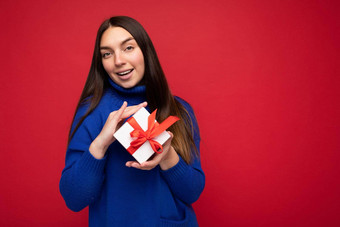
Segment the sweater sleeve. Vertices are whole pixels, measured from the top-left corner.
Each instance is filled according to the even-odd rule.
[[[169,169],[165,171],[161,171],[162,176],[165,180],[169,186],[173,194],[178,198],[187,204],[191,204],[197,200],[202,192],[204,188],[205,184],[205,176],[203,171],[201,167],[200,158],[200,138],[198,126],[194,113],[190,105],[183,100],[176,97],[176,98],[187,110],[192,121],[193,130],[194,134],[194,140],[198,153],[198,154],[190,164],[187,164],[179,155],[179,161],[176,165]]]
[[[81,210],[90,204],[100,195],[101,189],[104,179],[104,169],[106,162],[106,156],[102,159],[95,159],[89,151],[89,147],[93,140],[100,133],[101,128],[99,128],[102,124],[95,119],[90,114],[77,130],[69,144],[66,154],[65,167],[63,170],[59,186],[61,194],[65,201],[68,208],[74,211],[79,211]],[[78,113],[77,114],[73,126],[74,127]]]

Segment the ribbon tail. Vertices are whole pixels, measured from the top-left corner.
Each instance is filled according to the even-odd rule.
[[[155,123],[156,116],[157,110],[157,109],[155,110],[149,115],[148,120],[148,129],[150,130]]]
[[[180,120],[178,117],[174,116],[170,116],[166,119],[155,128],[152,132],[150,136],[154,138],[155,137],[162,133],[164,131],[177,121]]]

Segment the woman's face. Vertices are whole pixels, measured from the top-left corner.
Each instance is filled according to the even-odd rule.
[[[109,27],[102,35],[100,46],[100,50],[102,59],[102,63],[105,70],[110,77],[114,82],[122,87],[127,88],[131,88],[137,85],[142,79],[144,75],[145,67],[143,54],[137,43],[133,37],[128,31],[123,28],[119,27]]]

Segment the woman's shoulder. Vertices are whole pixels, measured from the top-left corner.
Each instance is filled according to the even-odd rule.
[[[194,111],[192,107],[187,101],[182,98],[178,96],[174,96],[175,100],[179,102],[186,110],[189,113],[190,117],[194,116]]]
[[[198,141],[200,138],[200,136],[198,123],[193,109],[191,105],[185,100],[184,99],[177,96],[174,96],[175,100],[181,104],[184,108],[186,111],[186,113],[183,113],[187,115],[189,122],[188,122],[192,128],[194,132],[194,139],[196,138]]]
[[[178,96],[174,96],[175,100],[182,104],[184,108],[188,110],[189,109],[193,110],[192,109],[192,108],[190,104],[185,100],[182,98]]]

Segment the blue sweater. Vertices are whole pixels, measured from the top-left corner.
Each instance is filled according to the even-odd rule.
[[[109,226],[143,226],[148,227],[157,226],[198,226],[195,214],[191,204],[198,199],[205,185],[205,178],[198,156],[189,166],[180,156],[178,164],[168,170],[164,171],[158,166],[149,171],[126,167],[125,162],[135,159],[116,141],[110,145],[103,159],[95,159],[89,151],[89,146],[100,132],[110,112],[117,110],[122,105],[123,101],[127,101],[129,105],[136,105],[146,100],[145,86],[139,86],[129,89],[122,88],[109,79],[111,85],[105,92],[98,106],[84,121],[74,135],[69,144],[66,154],[66,159],[60,182],[60,191],[68,207],[75,212],[89,206],[89,226],[96,226],[100,227]],[[187,110],[193,122],[194,140],[199,151],[200,136],[197,123],[192,109],[188,103],[177,97],[176,98]],[[72,130],[86,111],[88,106],[84,105],[77,111]]]

